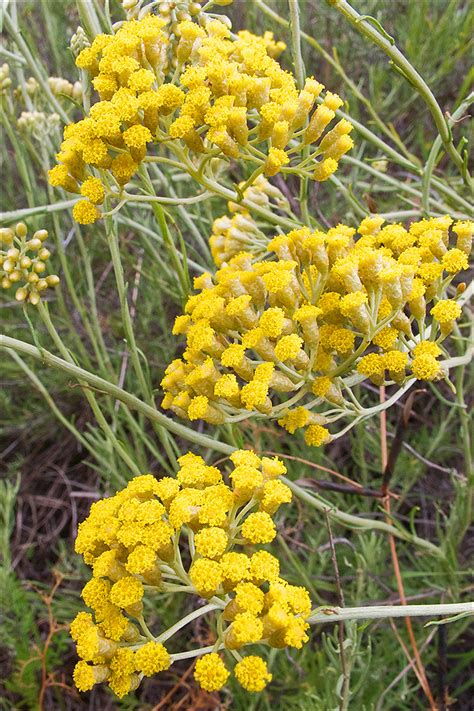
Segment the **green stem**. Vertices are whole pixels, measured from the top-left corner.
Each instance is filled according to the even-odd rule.
[[[299,0],[288,0],[290,16],[291,46],[291,50],[294,67],[297,86],[300,90],[303,89],[305,82],[305,71],[301,47],[301,34],[299,8]],[[300,182],[300,189],[299,198],[301,214],[302,218],[306,225],[311,225],[308,205],[309,177],[303,176]],[[302,160],[308,157],[310,150],[310,146],[305,146],[302,155]]]
[[[162,236],[164,244],[173,265],[181,286],[182,296],[182,300],[186,299],[191,289],[188,272],[184,268],[185,259],[182,262],[179,257],[185,258],[186,255],[180,255],[177,250],[169,230],[163,207],[159,203],[153,202],[151,204],[153,212],[158,223]],[[145,167],[143,167],[142,176],[143,181],[151,194],[155,195],[154,187],[152,182]]]
[[[432,617],[448,615],[470,614],[474,614],[474,602],[468,602],[466,603],[455,603],[423,605],[395,605],[343,608],[336,607],[330,608],[325,608],[325,611],[316,611],[307,620],[309,624],[313,624],[360,619],[386,619],[396,617]]]
[[[231,454],[235,448],[193,430],[172,420],[152,406],[144,402],[134,395],[111,383],[97,375],[59,357],[44,349],[40,349],[21,340],[2,335],[0,335],[0,348],[10,348],[14,351],[28,355],[41,362],[61,370],[98,391],[106,394],[122,402],[131,409],[139,412],[152,421],[156,422],[175,434],[184,438],[185,440],[227,455]]]
[[[422,180],[422,204],[425,215],[430,216],[429,207],[429,202],[430,186],[432,179],[432,174],[438,157],[439,151],[442,145],[442,140],[440,135],[438,135],[434,142],[424,168]],[[460,105],[453,113],[448,122],[450,126],[459,118],[463,115],[474,99],[474,93],[471,93]]]
[[[393,526],[382,521],[366,519],[348,514],[337,509],[328,501],[316,494],[312,494],[308,492],[302,487],[286,478],[281,478],[298,498],[325,514],[339,523],[349,528],[360,531],[367,530],[379,530],[392,535],[402,540],[408,541],[422,548],[439,557],[443,557],[443,552],[436,546],[429,541],[422,539],[400,527]]]
[[[18,354],[14,350],[9,350],[8,353],[12,357],[45,400],[53,413],[65,428],[69,430],[83,447],[89,451],[89,453],[95,456],[95,452],[93,447],[89,443],[67,418],[63,415],[56,405],[53,399],[43,384],[32,370],[26,365]]]
[[[0,221],[3,223],[13,222],[19,220],[38,214],[51,214],[49,213],[65,210],[69,210],[77,202],[77,198],[75,198],[70,200],[58,201],[51,204],[26,208],[10,211],[0,213]]]
[[[305,72],[301,48],[301,34],[299,12],[299,0],[288,0],[288,3],[290,15],[290,27],[292,44],[291,49],[297,86],[300,90],[303,89],[305,81]]]
[[[134,330],[127,299],[126,287],[124,279],[123,267],[121,261],[116,224],[112,219],[107,219],[106,224],[108,228],[107,235],[116,281],[117,290],[121,307],[122,319],[128,348],[131,358],[133,368],[138,379],[141,391],[143,396],[150,406],[154,408],[154,397],[151,385],[147,380],[141,364],[140,357],[135,338]],[[177,461],[170,442],[168,432],[159,426],[156,431],[166,451],[171,463],[177,466]]]
[[[436,99],[429,87],[421,76],[396,46],[393,40],[388,39],[367,20],[362,16],[345,0],[325,0],[328,4],[342,14],[358,31],[378,46],[388,57],[420,95],[427,105],[431,113],[446,151],[460,172],[466,184],[470,185],[470,179],[463,158],[456,149],[453,142],[450,128]]]
[[[91,39],[102,32],[100,23],[91,0],[76,0],[77,9],[82,22],[88,34]]]
[[[142,473],[134,461],[116,438],[109,424],[105,418],[98,404],[94,394],[86,387],[84,393],[98,423],[109,441],[122,459],[135,475],[139,475]],[[40,301],[37,307],[41,318],[51,338],[62,355],[67,362],[73,365],[74,361],[72,356],[62,341],[52,322],[46,305]],[[84,386],[84,382],[79,381]]]

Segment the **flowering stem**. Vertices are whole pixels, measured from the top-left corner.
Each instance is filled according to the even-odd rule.
[[[358,619],[378,619],[398,617],[433,617],[443,615],[447,615],[474,614],[474,602],[468,602],[466,603],[455,603],[424,605],[389,605],[347,608],[334,607],[330,608],[324,608],[324,611],[315,611],[307,620],[309,624],[316,624],[328,622],[344,621]]]
[[[178,631],[196,619],[210,612],[220,609],[220,606],[213,604],[209,604],[190,613],[175,624],[166,630],[156,638],[156,642],[162,643],[170,638]]]
[[[250,210],[272,224],[276,224],[287,229],[292,230],[301,226],[297,220],[291,220],[282,216],[274,214],[270,211],[254,203],[250,200],[240,198],[239,194],[235,191],[218,184],[216,181],[201,174],[196,170],[190,160],[182,153],[177,157],[180,157],[186,170],[191,177],[214,194],[226,200],[238,203]]]
[[[105,393],[122,402],[132,410],[136,410],[152,421],[161,425],[169,431],[182,437],[186,440],[229,456],[237,448],[191,429],[172,420],[152,406],[144,402],[132,394],[98,376],[54,355],[43,348],[39,348],[21,340],[2,335],[0,339],[0,347],[9,348],[16,352],[23,353],[71,375],[80,382],[82,381],[96,390]],[[379,530],[393,535],[426,550],[439,557],[443,557],[443,552],[432,543],[413,534],[398,526],[393,526],[384,522],[350,515],[343,512],[336,508],[329,502],[317,495],[313,495],[294,482],[282,478],[296,496],[321,512],[327,512],[329,516],[344,526],[358,530]],[[466,356],[452,359],[454,365],[466,363]]]
[[[183,652],[171,655],[172,660],[173,662],[193,658],[204,655],[216,651],[217,651],[213,645],[209,646]],[[219,648],[220,649],[224,646],[221,644]]]

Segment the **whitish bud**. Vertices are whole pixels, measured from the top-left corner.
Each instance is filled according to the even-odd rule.
[[[77,57],[80,52],[86,47],[90,46],[90,43],[83,28],[79,25],[76,32],[72,37],[70,43],[70,48],[74,56]]]
[[[16,265],[15,261],[11,259],[6,259],[3,265],[3,269],[7,274],[13,272],[13,269],[14,271]]]
[[[38,273],[38,274],[43,272],[46,268],[46,264],[42,261],[38,261],[34,264],[33,268],[34,272]]]
[[[37,91],[39,87],[39,85],[37,81],[34,77],[29,77],[27,81],[25,82],[25,86],[27,94],[31,96],[35,94]]]
[[[21,222],[17,224],[15,228],[16,235],[21,238],[24,238],[27,234],[27,227],[25,223]]]
[[[7,245],[12,244],[14,237],[14,231],[9,228],[0,228],[0,244],[5,245]]]
[[[15,295],[15,299],[20,302],[24,301],[27,297],[28,293],[27,289],[23,287],[21,287],[16,291]]]
[[[9,67],[7,63],[4,63],[4,64],[0,66],[0,82],[1,82],[8,77],[9,77]]]
[[[42,242],[46,240],[48,236],[48,231],[45,229],[42,229],[38,230],[34,233],[33,238],[41,240]]]
[[[8,64],[4,63],[0,68],[0,93],[5,92],[11,85],[11,80],[9,76],[9,68]]]
[[[82,84],[80,81],[76,81],[73,86],[72,93],[72,98],[78,101],[82,100],[83,90]]]
[[[27,248],[33,251],[37,251],[41,248],[42,244],[41,240],[36,238],[32,238],[34,239],[29,240],[26,245]]]
[[[57,113],[53,113],[48,116],[47,117],[47,124],[49,129],[53,129],[58,126],[60,122],[60,118],[58,114]]]
[[[36,305],[39,303],[40,299],[40,294],[37,292],[35,291],[30,293],[29,300],[31,304]]]
[[[53,287],[57,286],[60,282],[59,276],[55,275],[49,275],[46,279],[48,286]]]

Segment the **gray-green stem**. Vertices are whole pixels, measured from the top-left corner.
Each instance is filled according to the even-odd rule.
[[[468,602],[464,603],[456,603],[424,605],[391,605],[345,608],[334,607],[314,612],[308,619],[309,624],[314,624],[361,619],[384,619],[396,617],[432,617],[452,615],[470,614],[474,614],[474,602]]]

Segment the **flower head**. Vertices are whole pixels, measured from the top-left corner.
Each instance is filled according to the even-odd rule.
[[[244,689],[253,692],[259,692],[263,690],[272,679],[272,675],[268,671],[267,665],[261,657],[255,656],[249,656],[243,658],[236,666],[234,672],[237,680]]]
[[[96,171],[106,171],[112,180],[123,186],[134,176],[147,153],[167,140],[169,147],[200,154],[217,150],[221,159],[245,158],[259,164],[266,176],[272,176],[290,164],[297,167],[305,157],[304,150],[309,143],[321,142],[308,167],[315,180],[324,180],[335,171],[342,155],[352,147],[351,125],[345,118],[328,130],[342,99],[328,92],[321,107],[315,108],[316,100],[324,87],[313,78],[308,78],[303,88],[299,90],[294,76],[279,64],[278,57],[286,45],[273,40],[271,32],[259,37],[245,30],[232,35],[224,21],[215,18],[206,22],[187,19],[167,26],[167,19],[150,13],[139,19],[125,20],[114,33],[98,35],[76,58],[76,65],[89,74],[98,98],[83,119],[66,127],[57,165],[49,173],[50,184],[84,195],[88,200],[78,202],[73,212],[75,219],[82,224],[91,224],[101,217],[95,205],[102,203],[104,187]],[[259,145],[260,159],[250,147],[250,139]],[[120,199],[120,191],[108,190],[109,199]]]
[[[205,690],[211,692],[220,690],[225,685],[230,674],[221,658],[215,653],[210,653],[197,660],[195,668],[194,677],[201,687]]]
[[[291,490],[280,478],[287,470],[278,458],[260,457],[252,450],[235,450],[230,457],[229,472],[207,464],[199,455],[189,452],[179,457],[177,476],[157,479],[151,474],[137,476],[112,497],[94,502],[87,519],[80,524],[75,549],[92,569],[93,575],[82,591],[83,602],[92,612],[80,611],[69,627],[80,658],[73,675],[79,691],[89,691],[95,683],[106,682],[117,696],[122,697],[137,687],[142,677],[161,673],[171,666],[173,659],[162,642],[170,637],[170,630],[161,633],[147,627],[148,602],[162,592],[186,591],[196,598],[209,598],[223,649],[235,650],[264,641],[278,648],[290,645],[300,647],[306,640],[306,621],[312,608],[306,589],[289,585],[280,575],[279,561],[269,552],[258,549],[259,544],[270,543],[276,534],[274,518],[282,505],[291,501]],[[197,660],[195,678],[204,690],[217,691],[225,685],[230,674],[218,653],[210,653]],[[247,690],[260,691],[271,678],[262,659],[248,657],[235,667],[235,677]]]
[[[454,262],[465,265],[462,249],[448,250],[450,218],[435,218],[414,223],[407,228],[399,224],[383,225],[383,219],[371,216],[360,224],[358,238],[354,228],[341,224],[324,232],[302,227],[284,235],[278,235],[266,244],[266,259],[241,250],[221,264],[222,252],[216,257],[221,269],[196,281],[197,293],[189,298],[177,332],[186,336],[186,349],[181,360],[173,361],[161,383],[166,395],[162,405],[188,420],[202,419],[211,424],[248,418],[275,420],[292,434],[301,429],[309,446],[323,446],[334,437],[328,419],[358,416],[348,390],[350,383],[366,378],[378,385],[395,382],[399,385],[422,370],[410,368],[421,333],[429,326],[439,330],[441,339],[447,336],[462,309],[455,299],[443,299],[448,281],[454,277]],[[253,488],[251,478],[244,484],[244,470],[240,477],[242,491]]]

